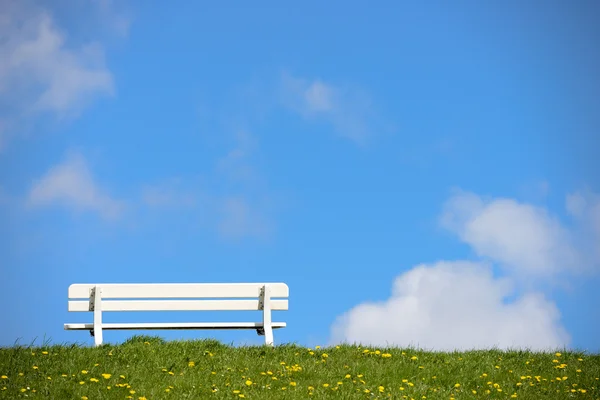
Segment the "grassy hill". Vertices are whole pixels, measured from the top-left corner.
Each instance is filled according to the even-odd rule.
[[[274,348],[256,347],[230,347],[215,341],[180,341],[166,342],[157,337],[137,336],[118,346],[107,345],[97,348],[64,345],[0,348],[0,399],[37,398],[66,399],[295,399],[445,399],[600,399],[600,355],[570,352],[558,353],[537,353],[521,351],[478,351],[445,353],[393,348],[385,349],[350,346],[310,349],[293,345],[278,346]]]

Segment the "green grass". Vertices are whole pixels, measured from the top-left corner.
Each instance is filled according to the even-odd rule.
[[[96,348],[66,345],[0,348],[0,399],[35,398],[70,399],[238,399],[324,399],[329,398],[352,399],[510,399],[515,397],[519,399],[600,399],[600,355],[566,351],[561,354],[495,350],[446,353],[394,348],[385,349],[351,346],[311,349],[293,345],[284,345],[273,348],[261,347],[231,347],[212,340],[166,342],[157,337],[136,336],[119,346],[106,345]]]

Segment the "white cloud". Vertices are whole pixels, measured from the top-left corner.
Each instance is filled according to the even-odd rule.
[[[459,193],[451,198],[446,204],[441,219],[442,226],[457,234],[462,241],[470,245],[478,255],[497,262],[502,266],[522,275],[547,276],[566,271],[574,271],[583,268],[581,254],[576,246],[574,234],[564,227],[557,218],[552,216],[543,208],[521,203],[511,199],[484,199],[472,193]]]
[[[113,199],[100,188],[94,180],[84,158],[79,154],[70,154],[64,162],[51,168],[42,178],[35,182],[29,193],[28,200],[28,205],[37,207],[53,205],[62,205],[77,211],[91,211],[99,213],[103,217],[111,219],[117,217],[122,211],[125,205],[120,201]]]
[[[300,79],[284,73],[281,82],[282,99],[285,106],[307,119],[320,119],[329,122],[340,136],[361,144],[379,128],[377,119],[368,95],[355,89],[338,87],[320,80]]]
[[[0,118],[12,121],[12,125],[17,125],[34,115],[44,112],[49,112],[59,117],[76,115],[82,108],[99,95],[111,95],[114,90],[113,77],[105,65],[102,47],[97,43],[90,43],[77,47],[69,46],[68,37],[64,31],[60,30],[50,12],[40,8],[27,1],[17,1],[3,0],[0,12],[0,77],[0,105],[4,110]]]
[[[391,297],[385,302],[360,304],[337,319],[332,328],[332,343],[346,342],[367,344],[377,346],[412,346],[428,349],[449,351],[454,349],[515,348],[528,348],[534,350],[552,349],[568,345],[570,338],[560,322],[560,316],[556,307],[539,293],[528,293],[509,303],[505,300],[512,294],[512,282],[506,279],[494,279],[488,265],[463,261],[453,262],[442,262],[432,265],[420,265],[401,275],[395,280]]]
[[[384,302],[360,304],[338,318],[332,328],[333,342],[345,341],[376,345],[416,346],[444,350],[497,347],[502,348],[518,347],[540,350],[567,346],[570,339],[560,321],[560,316],[555,305],[533,289],[544,282],[540,279],[561,274],[563,278],[569,278],[573,273],[588,272],[600,264],[600,196],[588,191],[570,194],[566,200],[567,211],[574,219],[574,224],[566,225],[543,208],[505,198],[487,199],[471,193],[459,192],[447,201],[440,219],[442,226],[455,233],[485,261],[477,262],[457,261],[418,266],[399,276],[395,281],[392,296]],[[506,274],[505,278],[495,278],[491,271],[491,262],[501,267]],[[522,286],[526,279],[530,286]],[[517,284],[521,291],[514,291]]]

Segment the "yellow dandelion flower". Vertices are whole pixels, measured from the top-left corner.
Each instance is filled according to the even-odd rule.
[[[102,376],[105,379],[110,379],[112,375],[108,373],[103,373]]]
[[[345,377],[347,379],[351,378],[351,375],[350,374],[346,374]]]
[[[247,386],[250,386],[254,383],[250,380],[246,380],[245,383]]]
[[[385,390],[384,386],[379,386],[378,389],[380,393],[384,392]]]
[[[328,383],[324,383],[323,386],[324,387],[326,388],[330,386],[329,385]]]
[[[455,388],[459,388],[461,386],[460,383],[456,383],[454,386]]]
[[[81,400],[88,400],[88,397],[87,396],[83,396],[82,395]]]
[[[89,372],[86,370],[82,370],[81,372],[82,374],[86,374]]]
[[[7,379],[9,378],[5,375],[2,375],[0,378],[3,379]]]
[[[418,359],[417,356],[413,356],[412,355],[411,360],[417,360]]]
[[[562,354],[558,352],[556,353],[555,354],[556,357],[561,357]]]

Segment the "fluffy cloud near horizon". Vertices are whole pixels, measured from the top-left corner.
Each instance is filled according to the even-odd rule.
[[[494,278],[488,264],[463,261],[439,262],[433,265],[420,265],[397,277],[394,283],[391,297],[385,302],[360,304],[338,318],[332,326],[332,343],[348,342],[382,346],[413,346],[426,349],[447,351],[492,348],[526,348],[540,350],[557,348],[568,345],[570,338],[560,322],[560,315],[554,304],[538,293],[528,293],[510,302],[505,301],[513,294],[511,280]]]
[[[487,199],[472,193],[458,192],[445,203],[440,220],[441,226],[456,234],[460,240],[469,245],[482,260],[477,262],[459,261],[441,261],[433,265],[419,265],[397,277],[390,298],[383,302],[359,304],[337,319],[332,327],[332,342],[359,342],[363,344],[413,346],[439,350],[482,348],[527,348],[541,350],[568,346],[570,338],[560,321],[560,315],[553,302],[534,289],[540,278],[567,277],[584,272],[594,271],[600,261],[600,197],[590,192],[578,192],[567,196],[566,205],[567,211],[575,220],[574,224],[566,225],[544,208],[505,198]],[[506,276],[494,278],[491,268],[499,265]],[[513,289],[526,279],[530,284],[527,290],[519,292]]]
[[[95,181],[83,156],[78,153],[70,153],[63,162],[50,168],[43,177],[35,181],[29,193],[27,204],[32,207],[41,207],[57,205],[76,211],[89,211],[97,213],[104,218],[111,219],[117,218],[124,208],[124,203],[109,196]]]
[[[364,144],[380,125],[371,100],[367,94],[354,88],[337,86],[319,79],[313,80],[295,77],[288,74],[283,74],[280,82],[281,96],[284,106],[309,120],[323,120],[332,125],[337,134],[358,144]]]
[[[0,13],[0,91],[0,108],[4,110],[0,114],[0,142],[6,141],[6,137],[33,116],[42,113],[51,113],[59,118],[75,115],[86,105],[99,95],[111,95],[114,91],[114,84],[112,75],[105,65],[103,49],[99,43],[88,43],[77,47],[69,46],[69,36],[58,27],[55,20],[49,10],[41,8],[29,1],[15,1],[7,0],[2,2]]]

